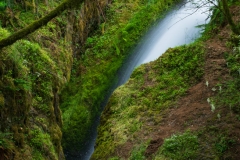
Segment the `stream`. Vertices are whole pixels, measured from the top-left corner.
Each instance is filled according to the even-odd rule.
[[[206,10],[210,7],[204,8],[204,7],[197,10],[193,5],[189,3],[185,4],[182,3],[177,5],[165,15],[165,17],[155,24],[142,39],[135,49],[133,49],[131,55],[127,58],[122,67],[118,70],[117,77],[118,81],[110,88],[102,104],[101,103],[102,108],[107,105],[108,100],[115,89],[122,84],[126,83],[134,69],[138,66],[142,64],[147,63],[156,59],[164,53],[168,48],[191,43],[198,38],[201,34],[203,28],[195,27],[197,26],[206,24],[208,21],[209,12],[206,13]],[[89,160],[94,150],[94,147],[97,135],[97,127],[100,121],[100,117],[96,117],[96,123],[92,127],[91,132],[89,135],[89,139],[85,145],[85,149],[79,152],[77,157],[75,156],[66,155],[66,160]]]

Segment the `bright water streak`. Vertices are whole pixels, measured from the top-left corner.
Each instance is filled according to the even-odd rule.
[[[144,36],[142,40],[139,44],[134,50],[132,54],[126,61],[123,65],[119,72],[118,77],[119,81],[118,82],[118,86],[124,84],[129,78],[134,68],[142,64],[155,60],[159,57],[169,48],[191,43],[198,38],[201,34],[202,28],[196,27],[208,23],[209,12],[206,12],[210,6],[206,6],[198,9],[196,9],[196,4],[187,3],[186,5],[180,4],[173,9],[156,25]],[[204,0],[199,2],[204,4]]]
[[[146,63],[152,61],[156,59],[170,47],[173,47],[185,44],[189,44],[190,43],[194,40],[199,37],[201,30],[202,29],[195,27],[206,23],[206,19],[208,15],[203,12],[207,9],[206,8],[202,8],[196,11],[196,9],[192,4],[188,3],[188,4],[178,10],[175,10],[165,17],[163,21],[160,22],[151,35],[151,41],[155,41],[152,43],[148,43],[145,49],[147,53],[146,57],[143,58],[141,63]],[[191,15],[194,11],[195,13]]]

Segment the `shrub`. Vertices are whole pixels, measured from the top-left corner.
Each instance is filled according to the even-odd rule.
[[[172,159],[180,160],[187,159],[192,159],[196,158],[198,149],[199,149],[199,145],[197,136],[194,135],[188,131],[182,134],[179,134],[171,136],[171,138],[165,139],[163,146],[161,148],[161,152],[163,155]]]

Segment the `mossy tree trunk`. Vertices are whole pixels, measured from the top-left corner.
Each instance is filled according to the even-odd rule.
[[[218,8],[223,15],[229,25],[230,25],[232,32],[238,35],[240,34],[240,25],[238,25],[234,22],[231,14],[230,11],[228,4],[228,1],[226,0],[198,0],[199,4],[199,6],[197,6],[197,10],[203,7],[209,7],[208,3],[209,4],[212,4],[210,5]],[[193,0],[189,0],[191,1],[187,1],[188,4],[188,2],[195,3],[195,1]],[[210,8],[209,10],[211,10]]]
[[[21,39],[31,33],[35,31],[41,27],[45,25],[51,20],[62,13],[65,10],[72,7],[75,7],[82,3],[85,0],[66,0],[63,2],[57,7],[48,14],[47,15],[43,17],[38,20],[37,20],[26,27],[20,30],[5,38],[1,40],[0,41],[0,49],[2,49],[4,47],[11,45],[17,41],[17,40]]]
[[[228,5],[227,0],[221,0],[223,9],[224,15],[226,18],[226,19],[231,27],[231,28],[234,33],[239,35],[240,34],[240,30],[236,24],[234,22],[232,18],[232,16],[229,9]]]

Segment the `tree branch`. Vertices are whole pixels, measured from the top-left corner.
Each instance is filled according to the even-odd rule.
[[[83,2],[85,0],[66,0],[63,2],[48,14],[45,16],[34,22],[22,29],[5,38],[1,40],[0,41],[0,49],[2,49],[4,47],[11,45],[17,41],[17,40],[21,39],[31,33],[35,31],[41,27],[45,25],[51,20],[62,13],[65,10],[69,8],[77,5]]]
[[[169,29],[179,22],[194,14],[195,13],[200,9],[208,3],[204,3],[202,4],[200,5],[202,6],[198,6],[194,11],[190,13],[186,16],[177,21],[168,28]],[[188,3],[188,2],[187,1],[187,3]]]

